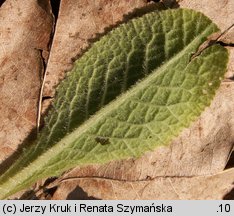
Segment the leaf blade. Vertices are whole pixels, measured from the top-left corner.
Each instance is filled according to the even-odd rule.
[[[180,9],[156,13],[152,13],[121,26],[93,45],[91,49],[75,63],[74,69],[60,85],[53,109],[48,117],[46,126],[41,133],[36,147],[32,147],[21,160],[5,174],[1,178],[2,185],[0,190],[4,197],[13,192],[23,188],[39,178],[58,174],[67,169],[78,165],[98,162],[103,163],[115,159],[140,156],[146,151],[153,150],[157,145],[166,144],[184,128],[188,126],[202,111],[208,105],[220,83],[219,77],[225,72],[227,61],[227,50],[217,45],[208,48],[197,58],[190,62],[190,56],[209,35],[218,29],[210,20],[200,13],[190,10]],[[116,40],[116,37],[122,34],[122,39]],[[14,173],[20,168],[24,168],[21,172]],[[151,37],[147,33],[151,27]],[[103,89],[103,83],[99,80],[104,80],[105,84]],[[21,179],[21,183],[17,182],[16,179]],[[160,20],[155,25],[154,20]],[[180,20],[186,20],[184,25]],[[113,50],[108,48],[113,44]],[[186,23],[190,31],[186,30]],[[157,50],[164,50],[163,54]],[[212,65],[215,72],[210,69]],[[217,64],[212,64],[214,59]],[[107,144],[103,145],[101,140]]]

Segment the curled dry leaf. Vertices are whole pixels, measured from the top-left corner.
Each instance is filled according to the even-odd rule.
[[[142,181],[124,181],[95,178],[73,178],[62,181],[53,196],[53,199],[70,199],[68,200],[77,199],[115,199],[119,200],[128,199],[144,199],[175,200],[198,199],[200,200],[229,199],[233,196],[233,188],[234,170],[233,168],[211,176],[200,176],[188,178],[189,177],[158,177],[154,179]]]
[[[0,9],[0,113],[0,161],[11,155],[29,134],[36,124],[37,115],[38,97],[41,86],[41,81],[44,71],[43,58],[48,51],[48,47],[53,26],[53,17],[50,10],[49,0],[40,1],[28,0],[22,3],[22,1],[6,0]]]

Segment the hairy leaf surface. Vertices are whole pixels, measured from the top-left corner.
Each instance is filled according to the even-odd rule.
[[[205,41],[207,37],[218,30],[217,26],[201,13],[186,9],[177,9],[150,13],[121,25],[106,35],[99,41],[93,44],[91,48],[79,59],[74,63],[74,67],[68,74],[67,78],[58,86],[57,94],[52,107],[45,121],[45,125],[34,144],[0,177],[0,197],[4,198],[15,192],[28,186],[40,178],[57,175],[66,170],[75,166],[96,163],[103,163],[113,160],[118,160],[133,157],[137,157],[148,151],[154,150],[157,146],[166,145],[186,127],[199,116],[205,107],[209,105],[220,83],[226,69],[228,57],[226,49],[219,45],[214,45],[206,49],[198,56],[191,60],[191,56],[197,51],[199,46]]]

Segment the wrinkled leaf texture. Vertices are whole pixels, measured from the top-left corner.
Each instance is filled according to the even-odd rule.
[[[80,58],[74,64],[73,68],[57,88],[57,94],[50,111],[45,120],[45,125],[34,144],[27,150],[23,154],[0,178],[0,198],[5,198],[14,193],[29,186],[34,182],[41,178],[58,175],[64,171],[73,167],[95,163],[105,163],[112,160],[117,160],[140,156],[147,151],[152,151],[158,146],[167,144],[202,113],[205,107],[209,105],[217,89],[226,70],[228,58],[227,50],[219,45],[213,45],[206,49],[198,56],[191,60],[191,56],[197,51],[199,46],[205,41],[207,37],[218,30],[217,26],[202,13],[186,9],[175,9],[158,12],[153,12],[132,20],[114,29],[92,45],[90,49]]]

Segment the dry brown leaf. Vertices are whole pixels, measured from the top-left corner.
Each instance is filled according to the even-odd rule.
[[[6,0],[0,9],[0,114],[0,162],[12,154],[28,135],[35,126],[36,125],[38,98],[39,92],[41,85],[41,79],[44,72],[43,59],[42,55],[47,54],[42,51],[48,51],[48,47],[53,26],[53,17],[50,10],[50,5],[48,0],[39,1],[29,0],[23,2],[19,0]]]
[[[114,199],[118,200],[122,199],[144,199],[177,200],[198,199],[202,200],[215,199],[230,199],[230,196],[233,196],[234,174],[234,168],[233,168],[212,176],[204,176],[188,178],[184,177],[161,177],[146,181],[125,182],[116,180],[110,180],[94,178],[88,179],[69,179],[61,183],[58,188],[53,197],[53,199]]]

